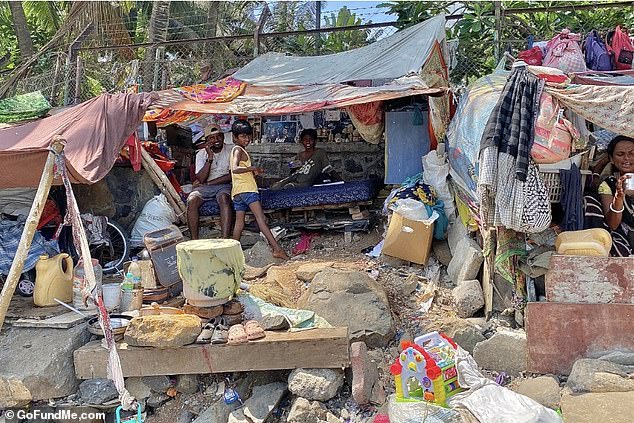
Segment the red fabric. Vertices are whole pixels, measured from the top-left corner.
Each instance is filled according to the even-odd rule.
[[[135,133],[130,136],[126,142],[126,146],[128,147],[129,155],[129,160],[132,166],[134,171],[137,172],[141,170],[142,164],[141,148],[142,148],[141,144],[138,138]]]
[[[292,254],[295,255],[303,254],[310,250],[312,239],[319,235],[312,233],[302,233],[300,239],[293,249]]]
[[[384,115],[382,105],[383,101],[377,101],[369,103],[353,105],[348,108],[355,116],[355,118],[365,125],[373,125],[382,123]]]
[[[45,226],[49,223],[53,223],[57,225],[60,225],[62,221],[62,217],[58,207],[56,203],[52,199],[47,199],[38,224],[37,229],[38,230]]]
[[[530,49],[520,52],[518,59],[523,61],[530,65],[542,65],[543,57],[541,48],[536,46]]]
[[[23,187],[38,187],[50,145],[57,134],[67,141],[64,151],[69,176],[74,183],[93,183],[99,181],[110,171],[127,139],[134,132],[141,121],[148,106],[158,97],[151,93],[133,94],[103,94],[76,106],[70,107],[52,116],[20,125],[9,126],[0,130],[0,167],[3,171],[3,176],[0,180],[0,188]]]

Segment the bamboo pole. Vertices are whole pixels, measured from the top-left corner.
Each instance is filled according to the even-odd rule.
[[[37,191],[23,230],[10,270],[0,295],[0,329],[2,328],[9,306],[12,297],[14,293],[21,275],[27,255],[31,245],[39,221],[54,178],[54,168],[56,155],[60,154],[63,151],[65,142],[60,136],[55,136],[51,145],[51,150],[48,155]]]
[[[144,148],[141,148],[142,162],[143,166],[146,170],[153,181],[157,185],[177,214],[181,223],[186,223],[186,207],[183,203],[180,197],[164,173]]]

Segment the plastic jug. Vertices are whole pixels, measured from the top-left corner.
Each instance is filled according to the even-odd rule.
[[[563,232],[558,235],[556,239],[555,246],[558,254],[566,255],[589,256],[599,256],[608,257],[612,246],[612,241],[610,233],[604,229],[598,228],[584,230]]]
[[[54,300],[56,298],[65,302],[71,302],[73,298],[73,262],[71,257],[66,252],[52,257],[45,255],[40,256],[39,260],[36,264],[36,278],[33,296],[34,304],[37,306],[42,307],[58,305]]]

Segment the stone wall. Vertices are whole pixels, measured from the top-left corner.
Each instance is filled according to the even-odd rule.
[[[325,150],[328,154],[331,163],[335,169],[345,181],[362,180],[372,178],[378,178],[383,179],[384,173],[384,144],[375,145],[364,142],[353,142],[349,143],[319,143],[318,148]],[[265,143],[261,144],[252,144],[247,148],[255,165],[262,167],[265,171],[266,180],[278,180],[288,176],[289,172],[288,164],[303,147],[297,144],[282,144]]]
[[[149,176],[143,169],[139,172],[135,172],[129,167],[114,167],[104,179],[92,185],[75,185],[74,188],[79,207],[81,212],[89,212],[95,215],[104,215],[114,220],[130,233],[135,221],[147,201],[160,192]]]

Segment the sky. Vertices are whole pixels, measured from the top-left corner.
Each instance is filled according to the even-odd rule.
[[[324,1],[322,4],[322,20],[323,18],[324,12],[337,12],[341,7],[345,6],[359,17],[365,22],[369,21],[376,22],[387,22],[396,20],[396,15],[388,15],[386,12],[388,8],[377,8],[376,6],[385,2],[383,1]]]

